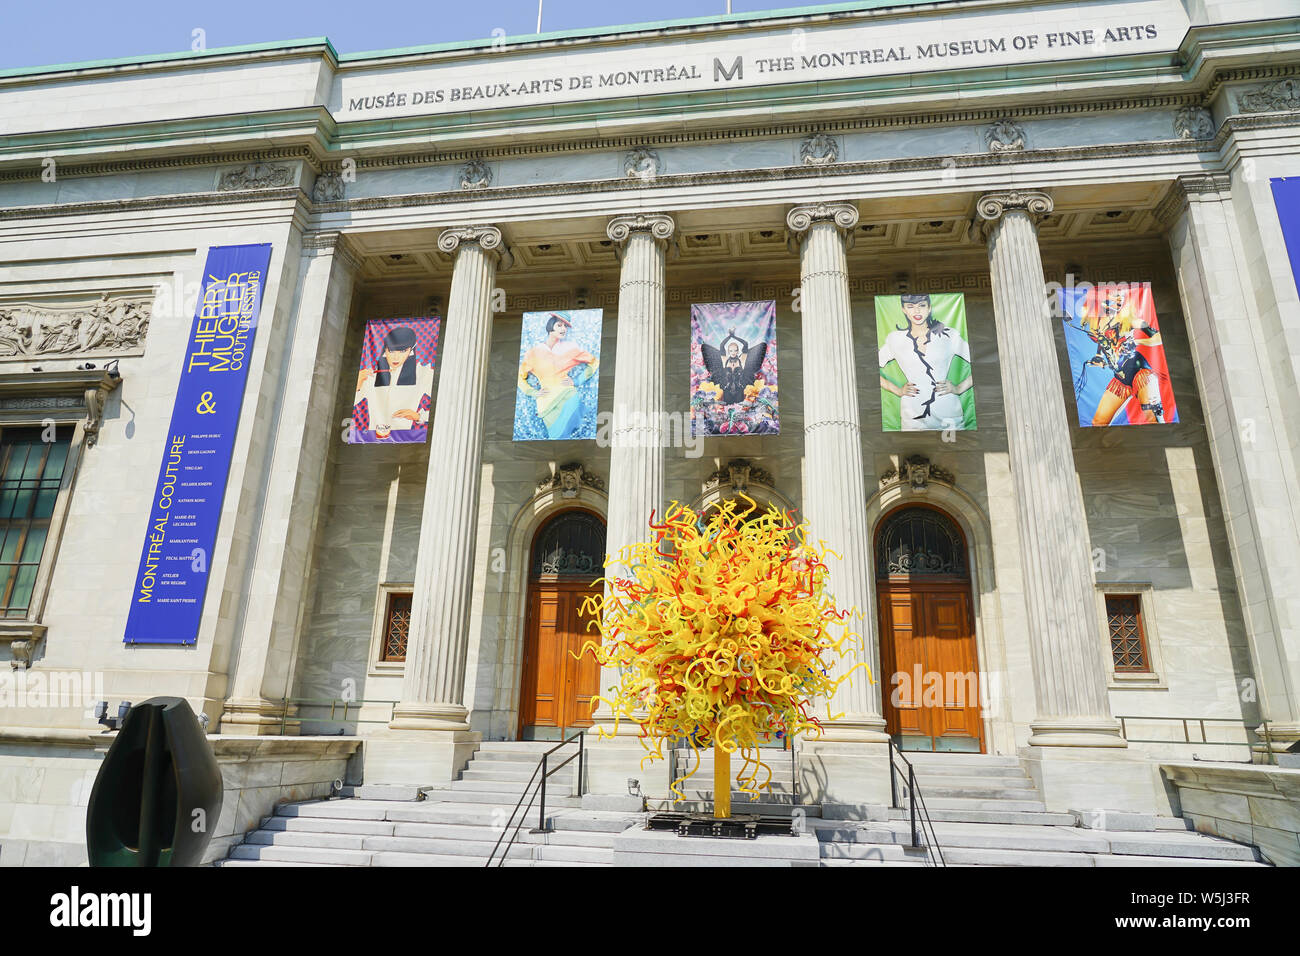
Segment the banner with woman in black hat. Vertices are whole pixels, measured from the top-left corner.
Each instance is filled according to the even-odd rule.
[[[409,443],[426,441],[432,406],[433,383],[440,322],[437,318],[373,320],[367,323],[355,393],[352,425],[348,435],[348,443]]]

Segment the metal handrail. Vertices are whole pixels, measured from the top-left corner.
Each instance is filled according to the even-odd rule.
[[[924,844],[931,859],[936,865],[947,867],[945,859],[921,792],[916,783],[914,767],[896,746],[892,738],[888,740],[891,795],[891,802],[894,809],[903,809],[899,806],[896,776],[898,772],[895,762],[896,755],[907,766],[907,778],[911,847],[916,848],[922,845],[921,837],[926,836]],[[917,821],[917,812],[918,802],[921,810],[921,830],[918,834]]]
[[[1277,763],[1271,742],[1270,720],[1260,721],[1263,731],[1262,736],[1251,728],[1251,722],[1240,718],[1219,718],[1133,715],[1116,715],[1115,719],[1120,723],[1120,736],[1130,743],[1185,745],[1227,746],[1246,747],[1253,751],[1257,744],[1263,742],[1266,759],[1271,763]],[[1140,722],[1173,721],[1181,724],[1184,736],[1181,740],[1174,738],[1130,738],[1127,733],[1129,721]],[[1246,740],[1228,741],[1209,740],[1206,731],[1206,723],[1228,725],[1241,727],[1245,731]],[[1200,740],[1191,739],[1190,724],[1199,727]]]
[[[580,731],[550,749],[543,754],[523,790],[484,866],[490,867],[506,834],[514,823],[514,830],[496,865],[502,867],[535,799],[540,793],[538,826],[529,832],[535,833],[551,832],[545,813],[546,780],[552,774],[558,771],[576,758],[578,762],[577,773],[578,796],[582,794],[584,787],[584,766],[585,754],[584,743],[585,731]],[[548,769],[548,762],[551,755],[575,740],[579,741],[577,752],[555,766]],[[529,797],[531,788],[533,794],[525,807],[524,800]],[[533,788],[534,781],[538,782],[537,787]]]

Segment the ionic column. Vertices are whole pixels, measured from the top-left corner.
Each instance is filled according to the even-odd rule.
[[[869,586],[871,562],[846,255],[860,214],[852,204],[838,203],[797,206],[786,215],[792,243],[798,243],[801,270],[802,342],[804,377],[804,514],[810,524],[814,540],[820,538],[834,554],[828,555],[828,589],[840,608],[855,608],[862,616],[852,624],[862,637],[861,647],[837,662],[836,673],[843,673],[860,661],[868,664],[874,683],[860,670],[838,688],[830,709],[843,715],[829,725],[824,740],[882,741],[885,724],[880,712],[880,662],[875,611]]]
[[[809,802],[886,805],[889,797],[888,749],[879,702],[881,674],[874,609],[869,589],[870,555],[846,254],[859,216],[856,207],[845,202],[797,206],[786,215],[790,244],[800,252],[804,383],[804,454],[803,511],[814,541],[819,539],[835,554],[827,554],[828,590],[839,607],[855,609],[861,616],[850,623],[862,640],[832,665],[832,674],[839,677],[860,662],[870,667],[871,681],[861,669],[840,685],[829,705],[832,716],[820,737],[802,737],[797,743],[798,786]],[[819,712],[828,702],[817,702]]]
[[[616,244],[621,263],[617,321],[617,345],[614,375],[614,409],[611,443],[606,551],[614,561],[605,573],[611,578],[627,572],[617,560],[623,547],[649,539],[648,523],[653,512],[658,521],[664,514],[664,422],[665,282],[666,262],[676,226],[668,215],[638,213],[614,218],[607,224],[607,235]],[[592,793],[626,793],[628,777],[642,780],[643,792],[657,794],[667,788],[663,765],[643,772],[639,762],[645,751],[631,739],[640,733],[638,726],[624,720],[617,729],[621,740],[598,742],[598,733],[591,734],[588,785]],[[596,731],[613,732],[613,713],[603,702],[595,712]],[[603,667],[600,682],[602,695],[619,682],[618,669]]]
[[[470,226],[448,229],[438,237],[439,250],[456,256],[447,311],[436,409],[429,437],[430,455],[415,576],[412,615],[401,697],[389,726],[394,731],[446,732],[443,743],[470,744],[468,712],[463,700],[473,574],[492,317],[491,299],[498,263],[505,267],[510,260],[497,227]],[[399,768],[388,766],[385,782],[417,783],[424,779],[448,779],[445,766],[469,755],[473,746],[438,756],[436,766],[409,752]],[[402,773],[410,779],[392,780],[392,773]]]
[[[616,557],[623,546],[648,539],[648,523],[652,510],[659,519],[664,513],[664,416],[665,285],[666,258],[676,225],[670,216],[659,214],[638,214],[614,218],[607,225],[607,234],[617,245],[621,266],[617,321],[617,346],[614,381],[614,410],[610,467],[607,551]]]
[[[1012,191],[982,195],[976,205],[987,238],[1011,472],[1014,481],[1023,580],[1036,687],[1037,716],[1031,723],[1030,746],[1126,747],[1111,714],[1099,642],[1101,637],[1086,516],[1071,445],[1069,418],[1057,374],[1054,320],[1050,313],[1036,230],[1037,222],[1053,210],[1052,199],[1042,192]]]

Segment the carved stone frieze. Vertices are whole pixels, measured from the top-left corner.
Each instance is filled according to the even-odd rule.
[[[223,171],[218,179],[218,191],[224,191],[288,187],[294,184],[294,171],[290,166],[267,163],[250,163],[243,166]]]
[[[950,486],[955,484],[955,477],[951,472],[933,463],[925,456],[914,455],[903,459],[880,476],[879,482],[882,487],[897,484],[909,484],[914,491],[924,492],[932,480]]]
[[[664,168],[659,154],[654,150],[647,147],[638,147],[628,151],[624,158],[624,177],[646,181],[651,180],[658,176]]]
[[[327,172],[319,175],[316,179],[313,186],[312,197],[313,202],[331,202],[342,201],[345,197],[345,184],[342,174],[338,172]]]
[[[707,492],[726,484],[739,493],[746,493],[752,484],[774,488],[774,479],[769,471],[745,459],[734,459],[727,462],[708,476],[704,484],[704,491]]]
[[[802,165],[828,165],[837,162],[839,158],[839,145],[835,137],[823,132],[817,132],[806,137],[799,143],[799,160]]]
[[[476,159],[465,163],[460,170],[460,189],[465,190],[485,189],[491,186],[493,178],[491,167],[485,162]]]
[[[1187,140],[1204,140],[1213,138],[1215,131],[1214,120],[1209,110],[1203,107],[1184,107],[1175,113],[1174,124],[1174,130],[1177,138]]]
[[[1023,151],[1026,147],[1027,138],[1024,128],[1009,118],[1002,118],[985,128],[983,136],[989,152],[1002,152]]]
[[[54,354],[105,353],[133,351],[143,347],[152,310],[152,302],[128,297],[112,298],[105,292],[94,304],[83,308],[60,309],[22,304],[0,304],[0,359]]]
[[[1248,92],[1240,93],[1238,97],[1239,106],[1242,112],[1249,113],[1300,110],[1300,80],[1292,78],[1283,78],[1264,85]]]
[[[579,497],[583,488],[589,488],[602,493],[606,491],[605,481],[597,475],[586,470],[581,463],[574,462],[559,466],[554,474],[542,479],[537,486],[539,492],[557,490],[562,498],[570,499]]]

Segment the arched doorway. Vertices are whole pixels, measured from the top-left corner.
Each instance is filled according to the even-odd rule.
[[[984,748],[981,716],[979,676],[966,542],[956,522],[940,509],[911,503],[886,514],[877,527],[875,554],[881,656],[883,708],[887,729],[901,749],[913,751],[982,752]]]
[[[600,667],[589,654],[576,659],[587,640],[599,640],[599,632],[587,630],[590,618],[581,611],[586,597],[600,593],[592,583],[602,576],[605,551],[605,524],[598,514],[572,508],[556,514],[537,530],[531,550],[520,705],[519,739],[528,740],[560,739],[574,729],[591,726],[591,698],[599,691]]]

